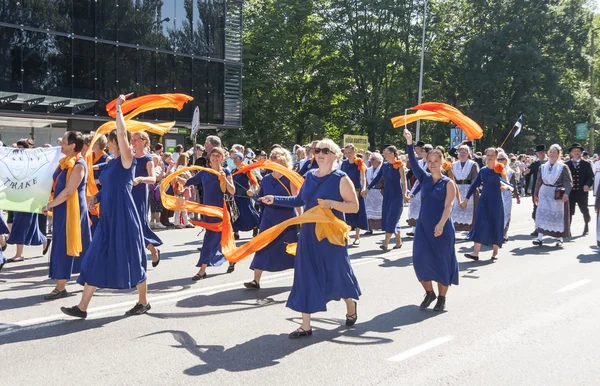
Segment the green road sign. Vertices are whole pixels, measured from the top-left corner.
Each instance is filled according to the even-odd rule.
[[[578,123],[580,124],[576,124],[576,139],[580,140],[584,140],[588,139],[588,135],[589,129],[588,123]]]

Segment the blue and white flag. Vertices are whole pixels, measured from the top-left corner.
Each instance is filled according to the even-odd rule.
[[[518,127],[517,128],[517,130],[514,135],[513,138],[520,134],[522,127],[522,122],[523,116],[521,115],[518,120],[515,124],[514,126]]]

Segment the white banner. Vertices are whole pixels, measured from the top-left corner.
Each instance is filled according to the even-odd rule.
[[[26,149],[0,147],[0,209],[23,212],[40,213],[43,207],[47,204],[53,184],[53,175],[62,156],[61,147]]]

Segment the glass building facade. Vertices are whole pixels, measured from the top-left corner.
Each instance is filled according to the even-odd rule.
[[[241,30],[242,4],[240,0],[0,0],[0,114],[69,119],[97,120],[96,127],[107,119],[105,104],[120,94],[184,93],[194,97],[194,101],[186,105],[182,111],[163,109],[143,114],[140,119],[190,123],[195,105],[199,107],[201,124],[217,127],[241,127]]]

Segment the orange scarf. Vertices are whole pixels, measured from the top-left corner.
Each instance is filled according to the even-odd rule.
[[[405,166],[404,165],[404,164],[402,160],[396,160],[395,162],[394,160],[393,167],[394,169],[398,169]]]
[[[79,256],[82,249],[82,244],[80,218],[79,196],[76,189],[75,192],[67,199],[66,204],[66,254],[69,256]],[[69,181],[71,174],[76,162],[82,156],[78,153],[77,155],[69,158],[65,156],[59,162],[59,168],[64,171],[67,168],[66,184]]]
[[[232,175],[246,174],[249,180],[251,186],[255,186],[258,185],[258,182],[255,174],[250,167],[251,166],[255,164],[249,164],[243,166],[237,171]]]
[[[354,162],[358,168],[361,173],[365,173],[366,171],[366,166],[364,163],[363,159],[356,157]]]
[[[92,165],[94,165],[99,161],[101,157],[105,154],[103,150],[102,150],[94,157]]]
[[[452,163],[448,161],[445,161],[442,166],[443,170],[447,172],[451,170],[452,168]]]
[[[494,171],[498,174],[508,183],[507,178],[507,174],[504,165],[500,163],[496,163],[494,167]]]

